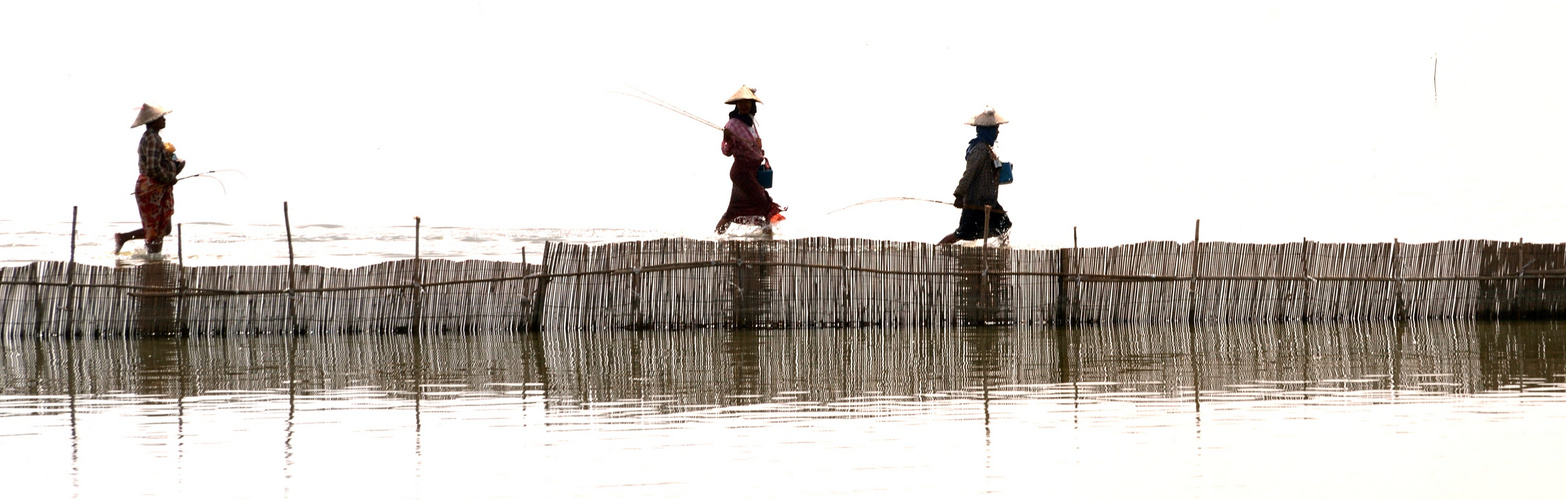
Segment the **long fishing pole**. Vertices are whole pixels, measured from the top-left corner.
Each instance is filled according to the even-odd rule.
[[[213,174],[219,172],[219,170],[213,170],[179,177],[175,181],[183,180],[195,177],[207,176],[207,174]]]
[[[198,177],[212,180],[218,183],[222,191],[226,196],[226,187],[219,178],[212,174],[223,172],[235,172],[244,175],[243,171],[228,169],[222,170],[212,170],[204,172],[177,177],[175,182],[176,182]]]
[[[638,88],[627,85],[627,87],[652,100],[657,104],[666,108],[674,111],[715,129],[721,130],[724,128],[716,124],[660,98]]]
[[[208,174],[213,174],[219,171],[213,170],[215,171],[209,171],[177,178],[177,181],[182,180],[199,177],[215,181],[219,184],[220,188],[225,196],[227,195],[226,191],[226,187],[221,180],[216,177]]]
[[[722,127],[695,114],[680,108],[657,97],[635,88],[630,87],[640,94],[634,94],[627,92],[611,90],[609,92],[628,96],[639,99],[666,109],[718,130],[724,130]]]

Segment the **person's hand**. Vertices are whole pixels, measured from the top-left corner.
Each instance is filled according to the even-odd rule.
[[[953,205],[958,208],[963,208],[964,206],[963,199],[961,198],[955,198]]]

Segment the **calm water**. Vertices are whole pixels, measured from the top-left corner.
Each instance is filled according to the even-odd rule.
[[[472,259],[517,262],[526,256],[529,262],[538,262],[545,242],[589,244],[683,236],[703,238],[713,236],[706,232],[692,234],[622,229],[582,228],[520,228],[510,229],[455,227],[425,225],[416,229],[410,220],[407,226],[347,226],[335,224],[296,224],[291,227],[275,224],[181,223],[180,234],[166,238],[163,259],[175,260],[182,256],[188,266],[254,265],[286,265],[289,261],[289,239],[291,235],[296,264],[350,268],[413,257],[416,249],[423,258],[462,260]],[[38,261],[67,261],[72,257],[70,220],[55,222],[24,222],[0,220],[0,266],[23,265]],[[129,242],[118,256],[112,253],[114,232],[139,228],[138,222],[80,222],[77,227],[75,260],[79,263],[104,266],[134,265],[148,260],[141,240]]]
[[[0,339],[0,496],[7,498],[800,498],[1021,497],[1098,498],[1466,498],[1557,495],[1553,476],[1566,462],[1566,325],[1551,323],[1344,324],[1340,325],[1043,329],[716,331],[399,336],[395,335]]]
[[[329,224],[232,224],[209,222],[180,223],[184,259],[187,266],[253,265],[287,265],[291,231],[296,264],[351,268],[414,257],[415,249],[425,259],[517,261],[539,262],[546,242],[589,244],[669,238],[719,239],[705,222],[688,229],[652,230],[578,227],[572,228],[496,228],[443,226],[426,223],[416,230],[410,218],[407,225],[389,226]],[[38,261],[68,261],[72,256],[69,211],[65,220],[52,222],[22,222],[0,219],[0,266],[23,265]],[[139,222],[83,221],[77,226],[75,262],[100,266],[135,265],[148,259],[141,241],[129,242],[118,256],[112,253],[114,232],[139,228]],[[791,239],[815,236],[878,238],[899,241],[924,241],[933,243],[943,235],[940,230],[884,235],[899,224],[877,223],[884,231],[829,231],[838,227],[819,221],[791,221],[778,228],[776,239]],[[180,259],[180,237],[170,236],[165,242],[163,259]],[[725,238],[752,239],[760,236],[754,227],[734,227]],[[1045,248],[1014,237],[1010,245],[1019,248]]]

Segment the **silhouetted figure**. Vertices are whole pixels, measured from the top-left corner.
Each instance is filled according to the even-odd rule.
[[[724,103],[735,105],[724,128],[724,137],[721,147],[724,155],[735,157],[728,176],[732,182],[731,199],[714,232],[721,234],[726,232],[731,223],[761,226],[763,234],[771,235],[774,224],[785,219],[781,214],[784,209],[774,202],[757,177],[759,171],[771,169],[755,124],[756,105],[761,103],[754,93],[754,88],[742,87]]]
[[[136,239],[144,239],[148,254],[161,254],[163,238],[170,233],[174,208],[173,188],[186,163],[178,158],[172,145],[164,142],[158,132],[166,126],[166,116],[171,110],[144,104],[131,128],[146,125],[138,150],[139,173],[134,192],[143,228],[128,232],[115,234],[114,253],[118,254],[126,242]]]
[[[1000,183],[1001,163],[993,149],[1000,125],[1008,122],[992,109],[987,109],[966,122],[975,127],[977,137],[970,141],[965,155],[966,169],[954,193],[954,205],[963,209],[958,228],[952,233],[944,237],[938,244],[950,244],[962,240],[972,240],[1005,235],[1011,226],[1011,222],[998,201],[998,190]],[[991,209],[988,215],[988,231],[985,230],[986,206]]]

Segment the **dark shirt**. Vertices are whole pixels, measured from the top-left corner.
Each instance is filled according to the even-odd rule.
[[[139,169],[141,174],[161,184],[172,185],[177,181],[177,177],[184,165],[173,153],[167,151],[163,141],[157,131],[148,128],[144,133],[138,149]]]
[[[999,169],[991,146],[981,142],[976,144],[966,157],[967,166],[962,178],[953,193],[959,203],[967,207],[980,208],[985,205],[998,205]]]

